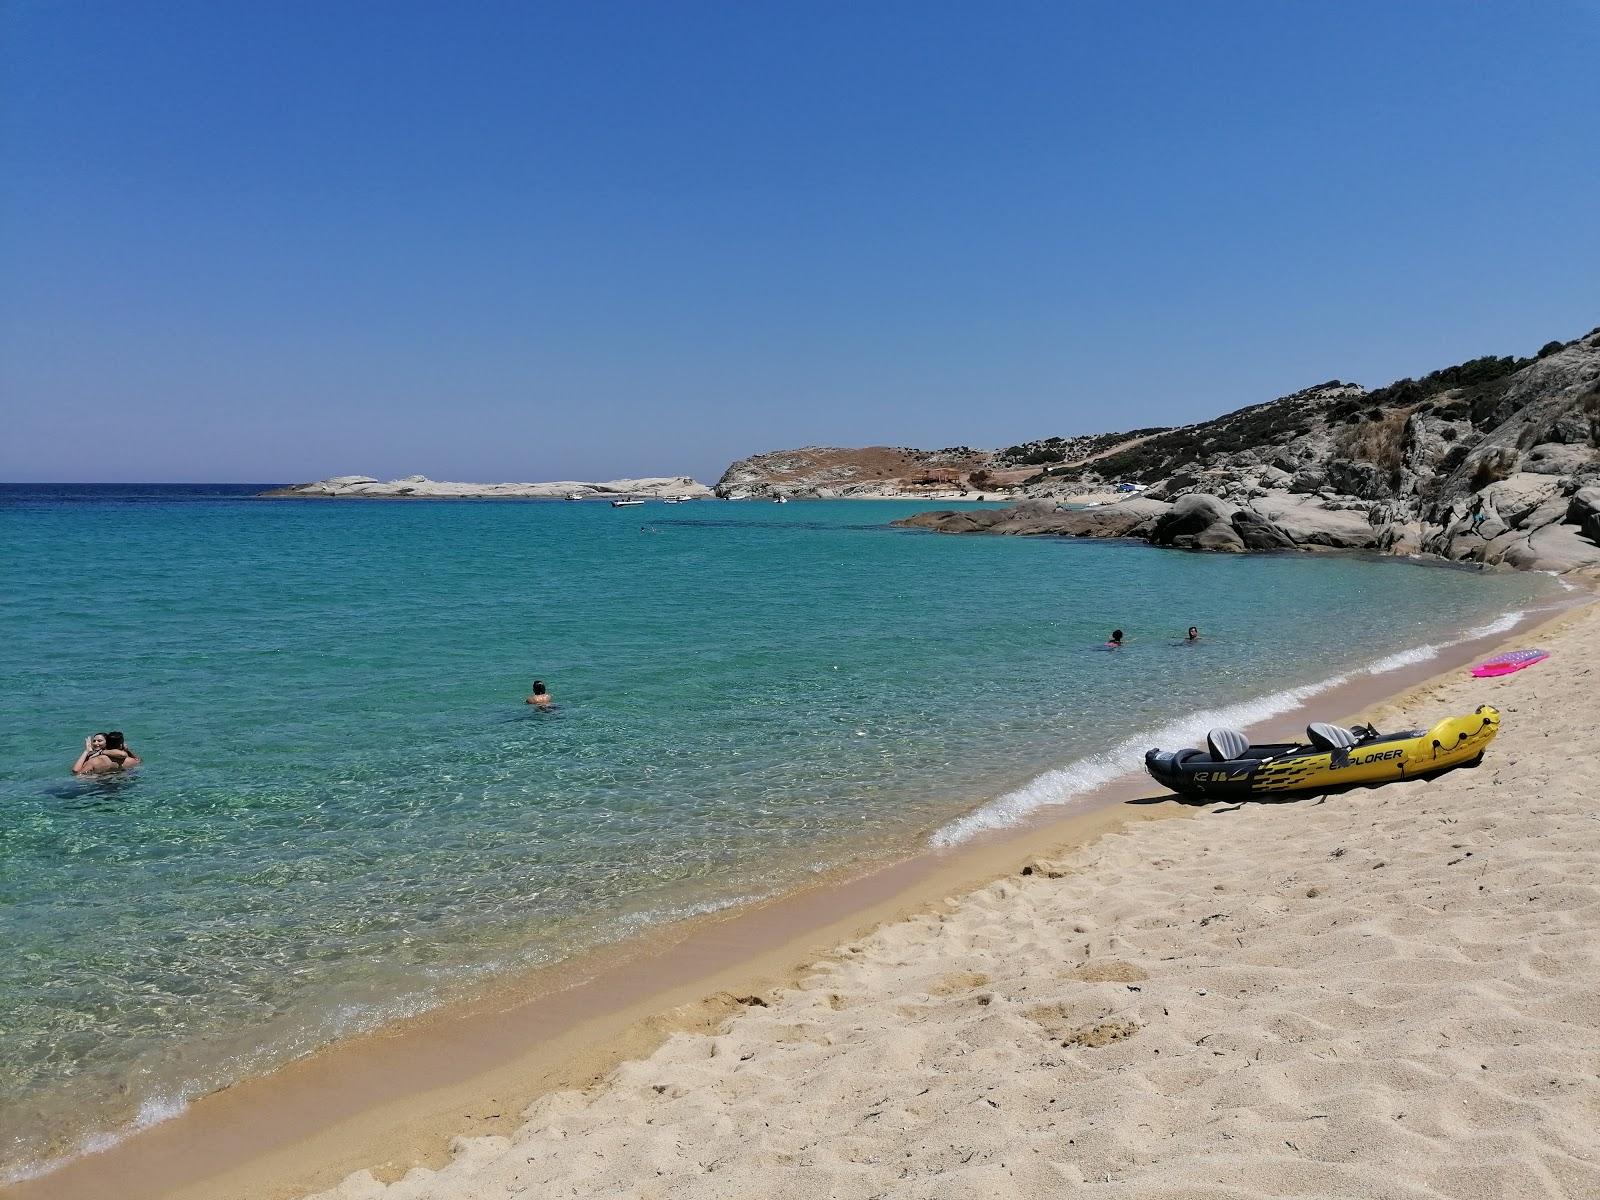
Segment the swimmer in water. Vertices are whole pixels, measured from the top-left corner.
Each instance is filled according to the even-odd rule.
[[[539,680],[535,680],[532,685],[532,694],[525,700],[525,704],[532,705],[541,708],[549,708],[552,703],[552,699],[548,693],[545,684]]]
[[[139,766],[142,761],[126,746],[123,733],[119,731],[97,733],[86,737],[84,749],[71,768],[74,775],[99,774],[117,772]]]
[[[1190,626],[1187,633],[1186,641],[1193,642],[1200,640],[1200,636],[1197,627]]]
[[[1124,634],[1122,630],[1117,629],[1112,632],[1109,640],[1106,644],[1108,648],[1120,648],[1123,644]]]

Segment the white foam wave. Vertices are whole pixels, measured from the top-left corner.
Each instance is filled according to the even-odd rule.
[[[1385,673],[1432,659],[1438,656],[1441,647],[1431,644],[1425,644],[1421,646],[1401,651],[1378,660],[1371,664],[1365,669],[1365,673],[1376,675]]]
[[[110,1149],[136,1133],[177,1116],[188,1107],[191,1096],[153,1097],[144,1101],[132,1121],[118,1130],[92,1132],[81,1138],[73,1150],[53,1158],[23,1162],[0,1174],[0,1186],[8,1186],[44,1176],[77,1159]]]
[[[1511,631],[1527,615],[1525,611],[1517,610],[1504,614],[1487,625],[1469,630],[1459,638],[1445,644],[1449,646],[1460,644],[1464,642]]]
[[[1134,735],[1106,751],[1083,758],[1040,775],[1022,787],[938,829],[929,840],[936,847],[953,846],[983,832],[1009,827],[1042,808],[1063,804],[1134,769],[1142,762],[1144,752],[1152,746],[1187,744],[1201,739],[1212,727],[1252,725],[1298,706],[1311,697],[1348,681],[1350,674],[1340,674],[1322,681],[1216,709],[1199,711],[1158,729]]]
[[[613,930],[626,936],[659,924],[701,916],[728,909],[757,903],[770,898],[772,892],[760,895],[749,895],[711,900],[679,906],[661,906],[623,915],[612,922]]]
[[[1444,650],[1470,641],[1511,631],[1526,615],[1524,611],[1508,612],[1486,625],[1465,631],[1460,637],[1436,644],[1428,643],[1391,654],[1355,670],[1332,676],[1319,682],[1285,690],[1213,710],[1203,710],[1165,726],[1130,737],[1110,749],[1052,769],[982,807],[941,827],[930,836],[930,844],[936,847],[954,846],[984,832],[1012,827],[1040,809],[1063,805],[1141,766],[1145,750],[1153,746],[1179,746],[1199,743],[1210,729],[1220,726],[1236,728],[1255,724],[1302,705],[1306,699],[1335,688],[1357,676],[1383,674],[1436,658]]]
[[[1581,590],[1579,586],[1569,581],[1563,577],[1557,572],[1552,570],[1544,570],[1537,572],[1549,576],[1562,586],[1565,591],[1576,591]]]

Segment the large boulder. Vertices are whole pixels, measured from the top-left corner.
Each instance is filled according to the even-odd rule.
[[[1524,458],[1523,465],[1525,471],[1544,475],[1561,476],[1571,475],[1600,458],[1600,453],[1585,444],[1571,444],[1555,442],[1546,442],[1532,447]]]
[[[1502,557],[1502,561],[1517,568],[1559,572],[1600,568],[1600,547],[1587,540],[1572,525],[1552,524],[1535,530],[1524,541],[1509,548]]]
[[[1592,404],[1585,404],[1580,401],[1550,423],[1550,440],[1554,442],[1600,446],[1600,411],[1596,411]]]
[[[1295,494],[1314,494],[1328,486],[1328,474],[1325,466],[1321,463],[1314,462],[1301,465],[1293,475],[1288,489]]]
[[[1593,485],[1580,489],[1570,499],[1565,517],[1566,521],[1578,527],[1580,534],[1600,544],[1600,485]]]
[[[1162,501],[1142,497],[1138,497],[1099,507],[1063,511],[1054,515],[1056,531],[1064,535],[1100,537],[1137,537],[1146,535],[1156,523],[1168,513],[1172,506]]]
[[[1145,497],[1160,500],[1168,500],[1187,493],[1199,482],[1198,468],[1192,473],[1183,469],[1166,478],[1152,485],[1145,492]]]
[[[1247,549],[1242,539],[1229,522],[1213,524],[1193,537],[1192,549],[1229,553],[1241,553]]]
[[[1250,508],[1242,508],[1231,515],[1230,523],[1246,549],[1256,551],[1296,549],[1296,543],[1292,537],[1266,517]]]
[[[1243,540],[1233,527],[1231,520],[1235,508],[1214,496],[1200,493],[1191,493],[1176,499],[1169,512],[1157,519],[1148,538],[1153,544],[1185,549],[1206,549],[1238,552],[1245,548]]]
[[[1423,526],[1415,521],[1405,520],[1385,523],[1376,527],[1377,539],[1374,548],[1386,553],[1397,555],[1410,555],[1420,553],[1423,547]]]
[[[1373,526],[1363,510],[1329,509],[1314,501],[1295,505],[1286,498],[1276,502],[1258,501],[1255,507],[1279,529],[1301,547],[1321,547],[1339,549],[1374,549],[1380,545],[1382,538],[1379,529]]]
[[[995,525],[1004,521],[1012,510],[990,509],[969,510],[937,510],[918,513],[892,523],[896,526],[931,529],[939,532],[954,533],[989,532]]]
[[[1480,511],[1490,510],[1509,526],[1520,527],[1540,507],[1560,494],[1560,481],[1549,475],[1527,472],[1519,472],[1505,479],[1490,484],[1479,493]]]
[[[1401,449],[1401,494],[1428,490],[1436,474],[1449,468],[1448,463],[1460,461],[1480,437],[1465,412],[1451,405],[1451,417],[1444,417],[1437,407],[1427,406],[1412,413],[1404,425]]]
[[[1554,496],[1545,501],[1513,523],[1514,527],[1529,532],[1564,521],[1571,502],[1563,496]]]
[[[1389,495],[1392,491],[1385,471],[1374,463],[1337,459],[1328,463],[1326,467],[1326,477],[1329,486],[1339,493],[1360,497],[1376,497]]]

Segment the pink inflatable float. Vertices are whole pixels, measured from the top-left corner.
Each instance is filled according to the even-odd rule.
[[[1548,652],[1537,649],[1526,649],[1509,652],[1492,657],[1472,669],[1471,674],[1479,678],[1500,676],[1512,673],[1533,665],[1549,657]]]

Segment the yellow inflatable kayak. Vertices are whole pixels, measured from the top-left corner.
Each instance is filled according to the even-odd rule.
[[[1207,748],[1172,751],[1150,750],[1145,757],[1147,770],[1160,784],[1186,795],[1214,798],[1241,797],[1421,778],[1479,759],[1498,731],[1500,714],[1493,706],[1481,705],[1473,713],[1440,721],[1430,729],[1381,734],[1371,726],[1347,728],[1317,722],[1307,728],[1307,743],[1251,745],[1244,735],[1232,729],[1213,729],[1207,736]]]

